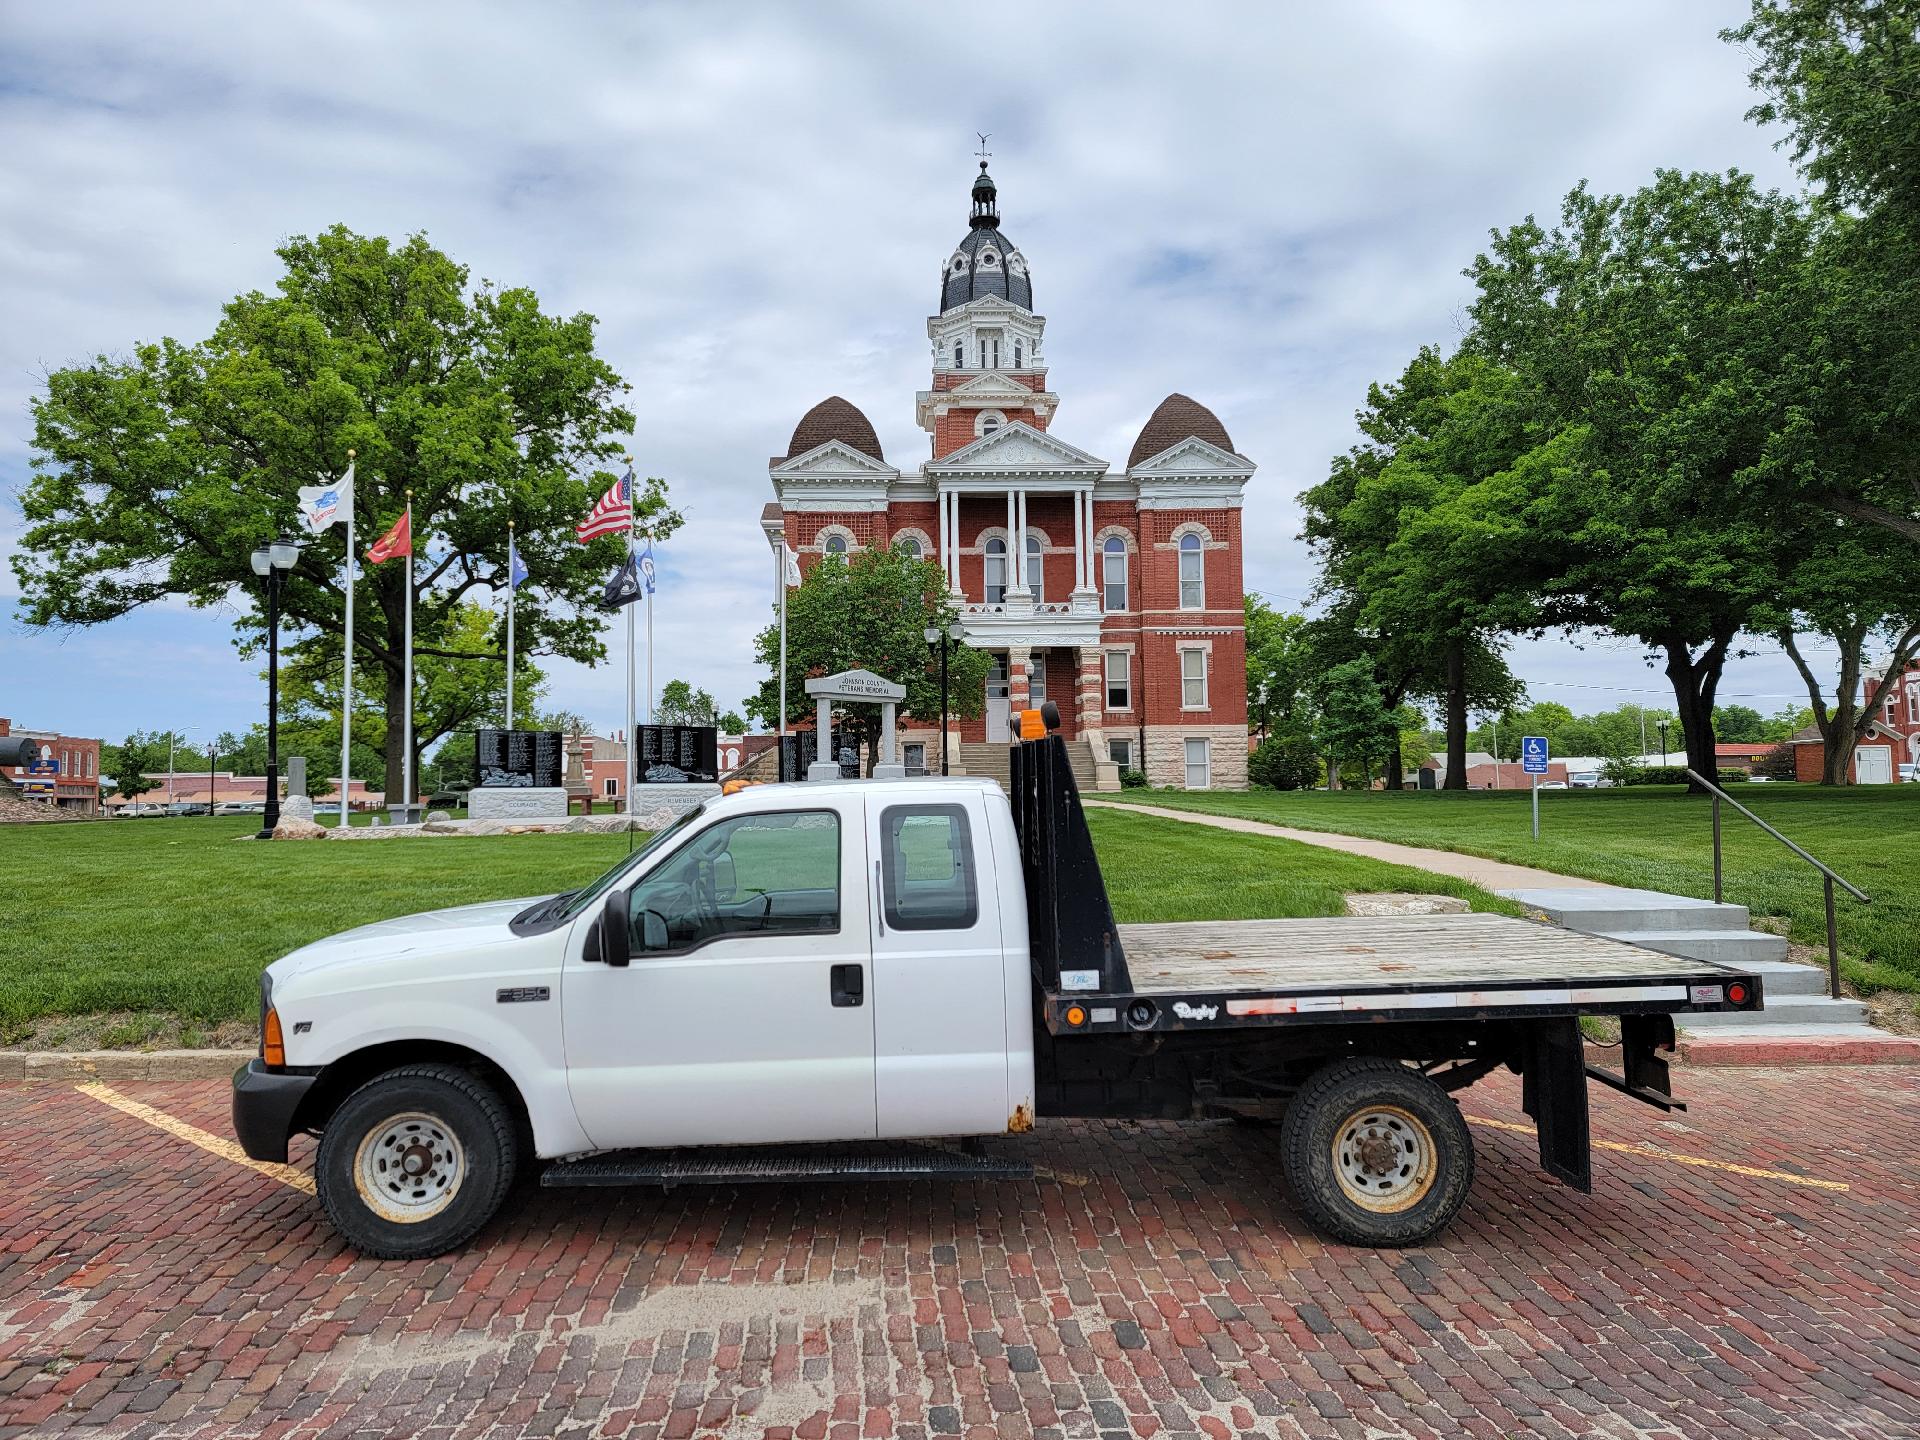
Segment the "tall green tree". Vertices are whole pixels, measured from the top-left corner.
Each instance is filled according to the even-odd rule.
[[[531,582],[520,593],[515,639],[522,655],[553,654],[588,662],[603,656],[598,589],[621,551],[617,537],[580,546],[571,528],[613,480],[633,417],[620,400],[626,384],[595,352],[594,317],[546,315],[532,290],[469,284],[468,271],[417,234],[398,245],[337,226],[316,237],[295,236],[277,250],[284,269],[275,291],[236,296],[206,341],[141,343],[127,356],[54,371],[33,404],[35,473],[20,497],[28,527],[12,558],[28,623],[51,626],[98,625],[171,595],[205,608],[237,602],[240,641],[258,642],[265,605],[248,561],[253,548],[295,524],[296,488],[346,471],[349,449],[358,451],[354,509],[363,548],[413,503],[415,655],[428,659],[498,662],[504,634],[474,635],[462,622],[462,605],[504,586],[507,521],[514,520]],[[356,591],[356,680],[379,696],[387,723],[386,789],[401,790],[402,632],[407,565],[369,565]],[[343,525],[320,535],[285,586],[281,614],[294,639],[341,642]],[[648,480],[634,498],[642,527],[664,537],[679,523],[658,480]]]
[[[696,689],[686,680],[674,679],[667,682],[662,688],[655,712],[658,722],[664,724],[698,726],[710,726],[716,723],[714,697],[703,689]]]
[[[1504,633],[1530,627],[1536,619],[1529,576],[1541,559],[1512,526],[1478,502],[1459,503],[1528,448],[1530,418],[1515,377],[1474,354],[1445,357],[1434,347],[1424,347],[1395,382],[1370,386],[1366,406],[1356,417],[1364,441],[1334,461],[1328,479],[1299,497],[1307,514],[1304,532],[1322,565],[1319,594],[1330,603],[1320,646],[1336,650],[1342,632],[1372,660],[1383,704],[1391,710],[1416,697],[1438,698],[1444,710],[1449,758],[1447,785],[1462,788],[1468,709],[1505,703],[1515,688],[1499,653]],[[1402,778],[1398,751],[1388,757],[1387,782],[1397,788]]]
[[[1715,773],[1712,716],[1717,686],[1740,631],[1779,584],[1770,518],[1736,502],[1741,478],[1754,472],[1809,391],[1810,375],[1793,350],[1794,329],[1804,315],[1802,283],[1818,225],[1799,201],[1757,189],[1749,176],[1664,172],[1632,196],[1595,196],[1583,184],[1566,197],[1559,226],[1547,232],[1531,219],[1496,234],[1468,272],[1476,284],[1474,346],[1524,377],[1538,408],[1538,423],[1562,452],[1509,495],[1533,535],[1554,546],[1554,577],[1544,589],[1543,614],[1560,624],[1598,626],[1642,641],[1663,663],[1682,723],[1688,764],[1709,778]]]
[[[939,724],[941,695],[937,651],[924,639],[926,627],[950,625],[958,613],[938,563],[896,550],[865,549],[849,557],[824,555],[787,597],[787,722],[811,719],[815,709],[804,689],[805,679],[859,667],[907,688],[904,713],[924,723]],[[956,644],[949,659],[950,713],[956,718],[977,716],[984,708],[985,678],[991,661],[985,652]],[[776,622],[755,637],[756,658],[769,671],[757,694],[746,702],[750,712],[773,729],[779,725],[779,629]],[[849,730],[864,735],[870,760],[878,753],[878,706],[851,706],[847,713]]]
[[[1755,59],[1750,78],[1764,96],[1748,115],[1760,124],[1786,124],[1792,157],[1818,191],[1830,223],[1806,272],[1810,311],[1787,339],[1818,383],[1811,400],[1780,433],[1747,488],[1757,500],[1802,499],[1920,546],[1920,464],[1913,418],[1920,413],[1920,338],[1912,319],[1920,310],[1920,0],[1754,0],[1749,21],[1722,34]]]

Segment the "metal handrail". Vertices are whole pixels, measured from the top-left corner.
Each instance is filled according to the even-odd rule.
[[[1863,903],[1872,904],[1871,897],[1725,792],[1714,782],[1687,766],[1685,774],[1710,792],[1713,798],[1712,820],[1714,889],[1714,903],[1722,903],[1723,877],[1720,805],[1724,801],[1823,874],[1830,996],[1835,999],[1841,998],[1834,888],[1837,884]]]

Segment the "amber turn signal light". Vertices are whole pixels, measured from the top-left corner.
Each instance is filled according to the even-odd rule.
[[[1078,1005],[1070,1005],[1065,1012],[1065,1019],[1070,1026],[1078,1027],[1086,1023],[1087,1013],[1083,1007]]]
[[[286,1063],[284,1042],[281,1024],[276,1009],[268,1008],[263,1024],[261,1059],[269,1067],[283,1067]]]

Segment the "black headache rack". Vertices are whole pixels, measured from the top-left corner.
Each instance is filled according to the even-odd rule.
[[[1043,1003],[1063,988],[1063,973],[1068,979],[1067,989],[1112,995],[1131,992],[1132,981],[1063,740],[1054,733],[1044,738],[1019,742],[1010,750],[1009,787],[1027,899],[1032,974]]]

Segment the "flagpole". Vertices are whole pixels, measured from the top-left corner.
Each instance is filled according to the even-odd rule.
[[[636,814],[637,759],[639,746],[636,723],[634,643],[635,639],[634,602],[625,604],[627,652],[627,688],[626,719],[627,729],[626,784],[627,814],[630,820]],[[629,522],[627,530],[628,570],[637,576],[635,556],[635,485],[630,479],[627,484],[627,495],[629,506]],[[633,472],[631,455],[625,457],[629,476]]]
[[[406,820],[410,821],[413,798],[412,738],[413,734],[413,658],[412,654],[414,557],[413,532],[411,513],[411,488],[405,490],[408,543],[404,583],[405,595],[404,653],[403,669],[405,697],[403,715],[402,800]]]
[[[505,728],[511,730],[514,725],[515,598],[516,587],[513,574],[515,557],[514,538],[515,523],[509,519],[509,540],[508,571],[509,591],[507,617],[506,715]]]
[[[645,596],[646,612],[646,706],[649,723],[655,723],[654,699],[654,661],[653,620],[654,600],[649,586]]]
[[[345,601],[344,616],[344,656],[343,665],[340,827],[349,825],[350,724],[352,698],[353,618],[353,572],[355,557],[354,491],[356,450],[349,449],[349,468],[346,479],[346,540],[343,581]]]

